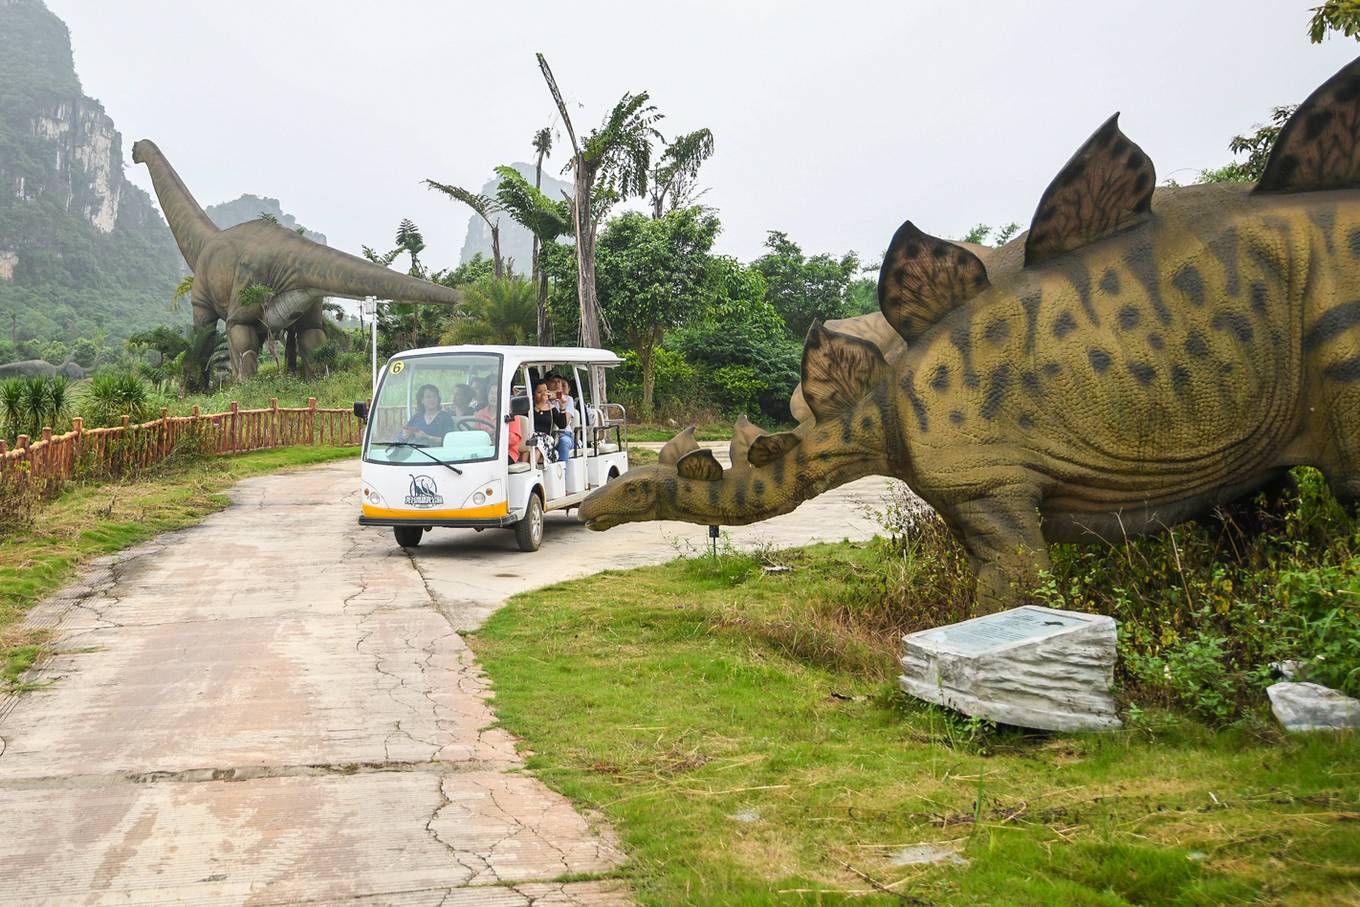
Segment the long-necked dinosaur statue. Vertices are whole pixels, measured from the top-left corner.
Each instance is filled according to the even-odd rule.
[[[144,138],[133,145],[133,161],[148,166],[160,204],[183,256],[194,276],[191,300],[194,327],[213,325],[225,319],[233,366],[237,374],[247,378],[256,372],[260,348],[269,332],[277,334],[292,326],[299,332],[299,348],[306,353],[323,342],[321,301],[326,297],[362,298],[368,295],[393,301],[458,305],[462,299],[455,290],[398,273],[365,260],[316,243],[281,226],[263,220],[251,221],[223,230],[211,222],[157,146]],[[267,304],[241,305],[241,292],[257,284],[274,291]]]
[[[635,520],[676,519],[703,524],[745,524],[785,512],[829,488],[869,474],[897,475],[939,512],[964,544],[975,572],[980,610],[1013,604],[1048,562],[1046,542],[1120,538],[1157,531],[1263,486],[1296,464],[1317,466],[1339,498],[1354,506],[1360,495],[1360,68],[1358,59],[1325,83],[1302,104],[1282,131],[1257,185],[1204,185],[1154,191],[1154,165],[1110,118],[1076,153],[1044,192],[1027,235],[993,253],[988,268],[970,251],[902,224],[886,253],[879,280],[880,310],[904,343],[883,343],[813,325],[804,350],[801,393],[811,416],[789,433],[765,434],[739,419],[727,471],[685,431],[666,446],[656,466],[640,468],[589,496],[578,513],[595,530]]]

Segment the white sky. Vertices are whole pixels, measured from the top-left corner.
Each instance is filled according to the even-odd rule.
[[[1218,2],[776,2],[771,0],[671,3],[554,2],[474,3],[427,0],[46,0],[71,28],[77,70],[86,93],[103,101],[123,135],[125,155],[138,137],[155,139],[204,206],[249,192],[281,198],[284,209],[343,249],[388,245],[401,217],[411,217],[424,231],[431,266],[456,264],[469,212],[419,185],[423,177],[478,187],[498,163],[531,159],[530,136],[556,116],[533,53],[546,53],[581,133],[595,126],[624,91],[650,91],[668,136],[707,125],[716,135],[717,152],[700,175],[725,224],[718,249],[746,260],[759,254],[767,229],[784,229],[809,252],[879,254],[903,219],[941,236],[958,236],[976,222],[1027,224],[1042,189],[1081,142],[1113,111],[1122,111],[1121,127],[1153,157],[1160,181],[1225,163],[1229,138],[1264,120],[1271,105],[1299,101],[1356,54],[1360,45],[1338,37],[1312,46],[1304,33],[1312,0],[1222,0]],[[131,179],[150,190],[144,167],[128,165]],[[553,172],[569,158],[557,152]]]

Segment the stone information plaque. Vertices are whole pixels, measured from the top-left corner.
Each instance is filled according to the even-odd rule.
[[[1032,606],[1023,607],[905,636],[900,687],[911,695],[968,714],[1008,724],[1050,730],[1101,730],[1121,727],[1111,695],[1117,626],[1112,617]]]

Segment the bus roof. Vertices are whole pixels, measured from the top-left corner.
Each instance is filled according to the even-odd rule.
[[[508,368],[513,369],[524,363],[596,365],[613,368],[624,361],[611,350],[579,347],[558,347],[503,345],[454,345],[409,349],[396,354],[389,359],[423,354],[446,353],[490,353],[503,355]]]

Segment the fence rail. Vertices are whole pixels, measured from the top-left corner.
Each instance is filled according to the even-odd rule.
[[[196,405],[190,416],[170,416],[165,408],[155,420],[133,425],[125,414],[119,427],[85,429],[81,417],[74,418],[72,431],[54,436],[51,428],[44,427],[38,440],[20,434],[13,449],[0,437],[0,488],[12,489],[17,481],[48,487],[70,479],[117,477],[160,463],[179,451],[191,449],[193,453],[214,455],[238,453],[297,445],[346,446],[360,443],[363,426],[348,409],[319,408],[311,397],[306,407],[280,407],[274,397],[267,409],[242,409],[233,401],[228,411],[202,415]]]

